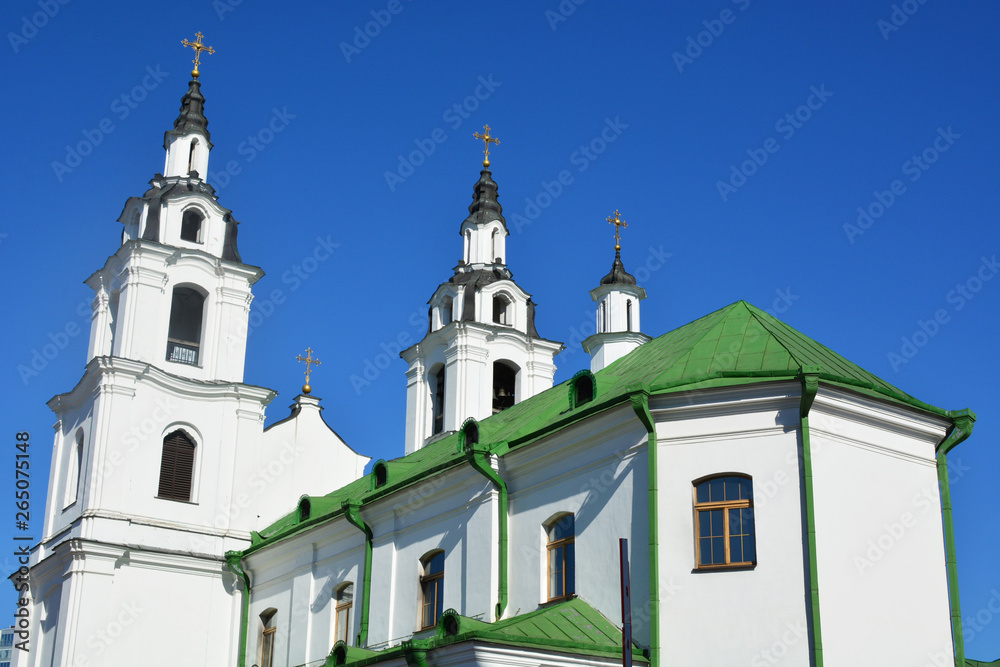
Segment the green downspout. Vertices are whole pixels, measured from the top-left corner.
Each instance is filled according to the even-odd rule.
[[[495,609],[496,621],[501,619],[507,605],[508,591],[508,492],[506,483],[493,468],[487,456],[488,449],[477,444],[472,446],[468,453],[471,466],[483,475],[497,486],[499,493],[498,520],[499,524],[499,543],[498,602]]]
[[[942,515],[945,538],[946,560],[952,633],[955,650],[955,663],[957,667],[965,667],[966,663],[960,604],[956,550],[954,538],[954,528],[947,463],[947,453],[971,435],[977,415],[969,410],[948,412],[954,425],[943,442],[938,446],[937,461],[937,470],[941,493]]]
[[[245,667],[246,661],[246,651],[250,606],[249,596],[250,592],[250,582],[249,577],[240,565],[242,553],[238,551],[230,551],[225,553],[225,563],[232,572],[242,579],[244,584],[242,595],[242,612],[241,616],[238,653],[238,667]]]
[[[658,578],[658,479],[657,456],[657,439],[655,425],[649,409],[649,393],[644,389],[630,393],[630,402],[636,415],[647,431],[649,528],[650,615],[651,629],[650,638],[650,667],[659,667],[660,663],[659,585]]]
[[[815,515],[810,430],[808,415],[818,391],[820,366],[803,366],[801,370],[802,389],[800,407],[800,429],[802,436],[803,483],[805,500],[807,544],[809,563],[809,577],[811,613],[811,635],[814,667],[823,667],[823,662],[819,594]]]
[[[371,582],[372,548],[373,533],[370,528],[362,519],[360,515],[360,504],[346,499],[342,504],[346,518],[350,523],[364,532],[365,536],[365,562],[362,588],[363,594],[361,608],[360,628],[357,640],[357,647],[365,647],[367,643],[369,618]]]

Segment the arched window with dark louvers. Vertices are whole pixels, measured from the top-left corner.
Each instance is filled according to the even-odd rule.
[[[192,365],[198,365],[205,297],[190,287],[174,287],[172,298],[168,333],[167,360]]]
[[[630,298],[626,303],[627,327],[627,331],[632,332],[632,302]]]
[[[445,384],[445,369],[443,364],[434,375],[435,385],[433,389],[433,434],[441,433],[444,429]]]
[[[167,435],[164,439],[163,444],[157,497],[165,499],[184,501],[190,501],[191,496],[195,449],[195,443],[183,430],[177,430]]]

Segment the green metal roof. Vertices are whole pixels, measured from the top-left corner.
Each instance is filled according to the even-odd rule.
[[[571,379],[479,422],[479,441],[499,456],[591,415],[627,402],[631,394],[639,390],[654,395],[799,378],[803,369],[818,370],[821,381],[950,419],[948,412],[918,400],[745,301],[738,301],[648,342],[595,374],[594,399],[575,408],[570,400]],[[435,473],[467,461],[459,433],[453,433],[406,456],[386,462],[388,482],[376,490],[370,474],[327,495],[311,498],[310,518],[299,523],[296,511],[254,535],[253,544],[245,553],[252,553],[266,541],[287,537],[307,527],[341,514],[344,500],[364,504],[417,483]]]
[[[488,623],[459,615],[452,610],[445,612],[433,636],[426,639],[416,639],[376,653],[348,648],[344,664],[356,667],[377,663],[396,658],[410,651],[430,651],[445,646],[470,641],[589,656],[610,657],[620,656],[622,651],[622,630],[582,599],[575,598],[534,611],[492,623]],[[633,662],[645,664],[649,662],[639,649],[633,645]],[[335,665],[332,654],[326,665]]]

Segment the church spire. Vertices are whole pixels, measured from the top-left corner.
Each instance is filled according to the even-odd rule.
[[[167,152],[163,175],[169,177],[175,176],[200,178],[204,180],[207,173],[209,152],[213,146],[211,142],[207,118],[204,111],[205,98],[200,89],[199,72],[199,63],[201,52],[215,53],[213,48],[202,44],[203,33],[197,32],[197,42],[182,40],[182,44],[195,50],[194,68],[187,92],[182,98],[179,114],[171,129],[164,133],[164,147]]]
[[[639,318],[639,302],[647,297],[645,290],[637,285],[635,277],[627,272],[621,259],[620,231],[628,225],[617,210],[605,220],[615,226],[615,258],[610,272],[600,280],[599,286],[590,292],[592,299],[598,303],[596,322],[596,333],[583,341],[583,348],[592,355],[591,371],[595,373],[649,340],[649,336],[641,333]]]

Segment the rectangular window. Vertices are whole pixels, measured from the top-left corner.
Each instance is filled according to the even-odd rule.
[[[273,667],[274,642],[276,630],[275,627],[264,629],[263,636],[261,662],[261,667]]]

